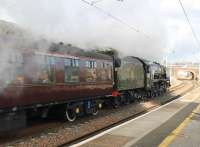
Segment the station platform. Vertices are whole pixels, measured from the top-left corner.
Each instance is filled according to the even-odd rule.
[[[166,137],[160,145],[160,147],[168,146],[171,147],[199,147],[200,145],[200,105],[198,105],[198,107],[194,110],[192,112],[179,126]]]
[[[200,94],[199,92],[200,88],[197,88],[183,96],[171,102],[153,110],[147,113],[113,128],[101,133],[78,144],[73,146],[90,147],[157,147],[155,146],[164,147],[168,146],[173,147],[186,147],[190,146],[192,147],[196,147],[200,146]]]

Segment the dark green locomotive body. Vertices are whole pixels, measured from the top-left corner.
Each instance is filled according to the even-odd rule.
[[[156,86],[160,86],[164,84],[169,83],[169,81],[166,75],[166,68],[158,63],[146,60],[136,57],[130,56],[126,56],[128,57],[121,58],[121,64],[119,67],[115,67],[115,72],[114,76],[115,80],[115,88],[117,91],[121,91],[132,90],[142,89],[145,91],[150,91],[154,90],[159,88]]]
[[[121,66],[115,70],[117,70],[117,86],[116,86],[118,91],[134,89],[143,88],[145,87],[145,70],[143,64],[139,59],[135,57],[132,57],[128,56],[130,57],[125,57],[121,59]]]

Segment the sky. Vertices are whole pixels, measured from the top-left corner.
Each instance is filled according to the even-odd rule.
[[[85,49],[98,48],[116,48],[120,53],[120,55],[128,55],[137,56],[153,60],[157,60],[160,61],[167,58],[168,60],[173,62],[190,61],[199,61],[200,49],[192,34],[191,30],[184,15],[178,0],[114,0],[86,0],[90,3],[94,3],[92,7],[81,0],[58,0],[54,1],[50,0],[41,0],[37,1],[33,0],[0,0],[0,20],[4,20],[16,23],[21,27],[26,29],[41,37],[47,38],[54,41],[61,41],[75,45]],[[186,11],[191,21],[193,27],[198,38],[200,39],[200,0],[181,0]]]

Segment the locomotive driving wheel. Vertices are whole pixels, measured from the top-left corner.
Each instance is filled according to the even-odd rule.
[[[66,119],[70,122],[74,122],[76,120],[77,116],[74,110],[72,109],[66,109],[65,115]]]
[[[96,116],[99,112],[99,109],[96,107],[95,107],[92,113],[92,115]]]

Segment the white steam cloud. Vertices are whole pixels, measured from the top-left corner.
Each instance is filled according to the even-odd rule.
[[[149,3],[149,1],[141,0],[143,1],[125,1],[121,2],[114,0],[105,0],[95,4],[99,7],[122,19],[129,24],[135,26],[141,31],[145,32],[150,38],[146,37],[140,32],[138,33],[124,25],[114,20],[98,10],[84,3],[80,0],[55,0],[57,1],[43,0],[38,1],[30,0],[1,0],[0,5],[0,18],[13,21],[22,27],[32,31],[34,34],[38,34],[45,38],[56,41],[62,41],[66,43],[70,43],[76,46],[88,49],[94,48],[109,47],[115,48],[124,55],[132,55],[155,60],[159,60],[164,56],[167,42],[165,27],[161,22],[158,13],[161,13],[157,6]]]

